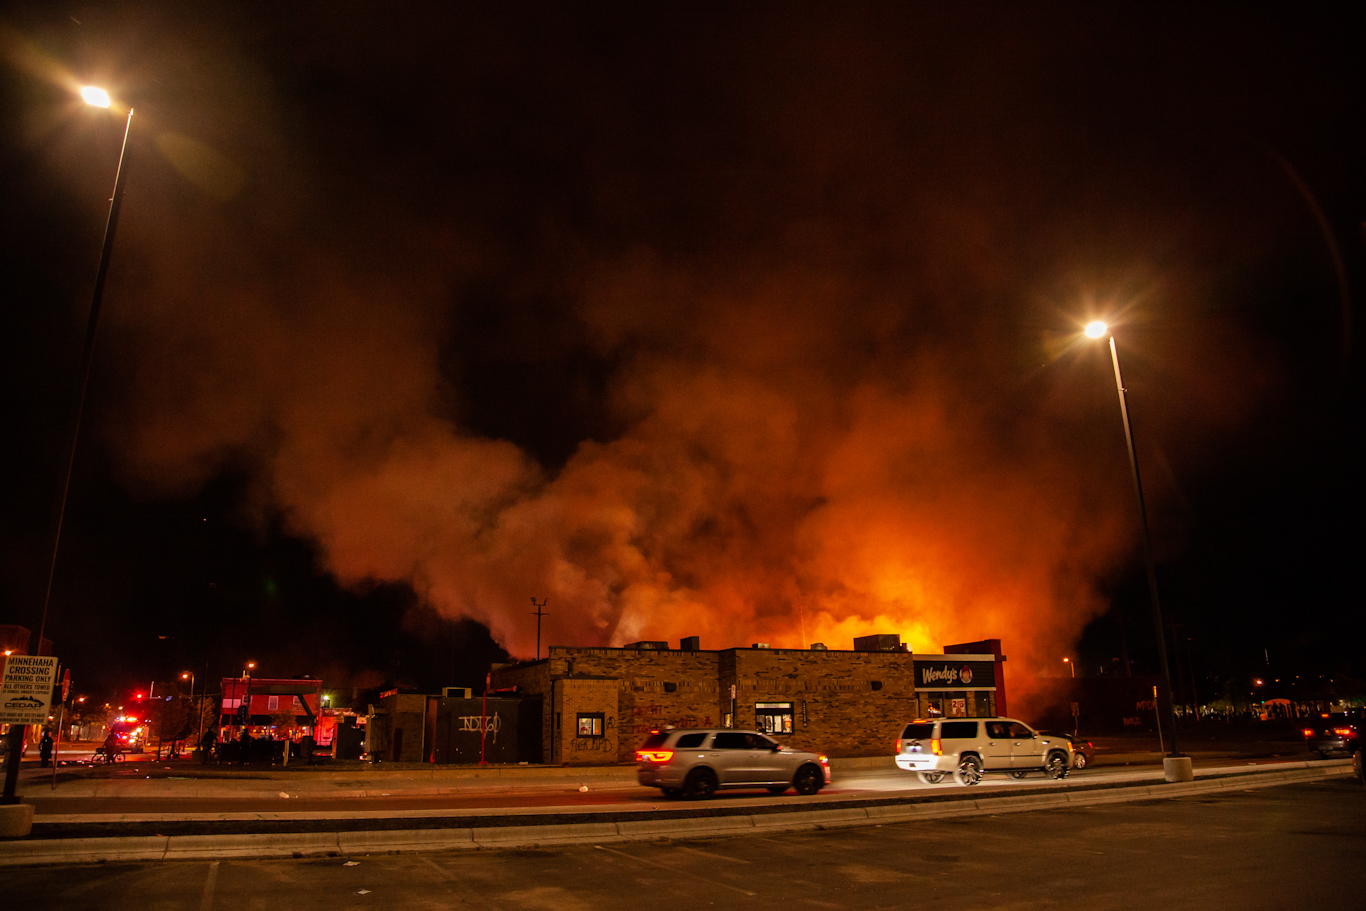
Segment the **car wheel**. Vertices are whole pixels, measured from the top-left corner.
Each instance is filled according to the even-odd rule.
[[[1045,771],[1048,776],[1055,780],[1064,778],[1068,773],[1068,763],[1065,754],[1058,752],[1053,752],[1048,755],[1045,765]]]
[[[1085,753],[1078,752],[1074,754],[1073,764],[1073,768],[1079,770],[1086,768],[1089,762]]]
[[[678,799],[683,796],[683,791],[678,788],[665,787],[661,789],[664,796],[670,800]]]
[[[1317,749],[1312,751],[1313,756],[1317,759],[1322,760],[1329,758],[1329,755],[1326,751]]]
[[[815,795],[824,784],[824,776],[821,770],[813,765],[806,765],[799,769],[793,781],[793,787],[800,795]]]
[[[785,785],[783,786],[774,786],[767,788],[770,794],[777,795],[783,794],[789,787]]]
[[[929,772],[919,772],[918,776],[922,782],[931,785],[940,783],[944,778],[946,773],[933,771]]]
[[[1009,773],[1012,778],[1019,780],[1025,779],[1028,771],[1020,770],[1018,771],[1012,771]]]
[[[683,791],[689,799],[702,800],[710,798],[715,792],[717,785],[716,777],[709,769],[696,769],[687,776]]]
[[[954,774],[955,779],[960,785],[969,786],[978,784],[982,776],[982,764],[979,758],[972,755],[962,757],[958,768]]]

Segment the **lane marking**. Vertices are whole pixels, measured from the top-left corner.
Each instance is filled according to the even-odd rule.
[[[220,862],[215,860],[210,862],[208,873],[200,905],[200,911],[211,911],[215,894],[216,882],[219,870]]]
[[[593,845],[595,849],[610,853],[641,864],[657,868],[677,875],[683,872],[674,867],[648,860],[611,848],[600,845]],[[750,897],[755,897],[758,893],[754,892],[726,883],[687,873],[692,879],[715,886],[731,890]]]
[[[751,864],[752,862],[747,860],[713,853],[682,845],[675,845],[676,849],[710,858],[717,859],[739,864]]]
[[[502,911],[502,907],[498,904],[470,889],[468,882],[462,880],[453,873],[438,864],[425,854],[419,853],[411,855],[433,869],[444,880],[452,885],[447,887],[451,894],[464,896],[463,901],[473,897],[474,901],[496,911]],[[458,893],[454,886],[460,886],[463,891]]]

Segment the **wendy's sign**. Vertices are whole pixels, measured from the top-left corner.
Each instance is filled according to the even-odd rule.
[[[914,657],[915,683],[916,690],[984,690],[988,691],[996,689],[994,656],[970,656],[952,655],[932,658]]]

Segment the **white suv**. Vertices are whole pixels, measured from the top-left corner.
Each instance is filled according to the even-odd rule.
[[[1068,739],[1041,734],[1020,721],[1007,718],[948,719],[918,719],[907,724],[896,742],[896,763],[900,769],[917,772],[922,781],[931,784],[939,783],[950,772],[961,785],[976,785],[984,772],[1006,772],[1018,780],[1032,771],[1040,771],[1055,779],[1065,778],[1072,763],[1072,746]]]
[[[719,788],[765,788],[776,795],[792,787],[801,795],[814,795],[831,780],[829,762],[826,756],[785,747],[758,732],[723,729],[675,729],[651,734],[636,752],[639,784],[660,788],[667,798],[707,799]]]

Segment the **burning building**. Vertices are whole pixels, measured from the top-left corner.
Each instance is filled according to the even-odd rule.
[[[901,645],[899,635],[857,638],[854,649],[772,649],[765,644],[704,651],[697,637],[685,638],[677,650],[660,641],[641,641],[622,648],[551,646],[546,659],[496,667],[490,676],[493,690],[515,689],[524,699],[539,700],[542,706],[540,732],[543,761],[554,763],[627,762],[648,732],[666,727],[732,727],[765,731],[794,747],[820,751],[835,756],[875,755],[889,751],[897,727],[908,718],[938,715],[984,718],[1006,710],[999,639],[947,647],[942,655],[915,655]]]

